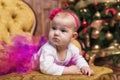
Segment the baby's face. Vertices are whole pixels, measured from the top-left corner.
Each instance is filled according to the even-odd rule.
[[[73,21],[71,18],[66,18],[56,17],[53,19],[53,23],[51,27],[50,28],[49,37],[49,41],[53,44],[57,46],[67,46],[69,43],[69,41],[70,43],[73,37],[74,32],[75,34],[73,23],[72,25]]]

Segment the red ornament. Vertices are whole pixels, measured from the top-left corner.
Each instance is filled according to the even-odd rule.
[[[94,2],[93,5],[94,7],[98,6],[99,3],[98,2]]]
[[[82,23],[82,26],[87,27],[88,25],[86,20],[85,19]]]

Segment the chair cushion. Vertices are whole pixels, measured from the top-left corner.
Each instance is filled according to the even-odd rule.
[[[69,75],[55,76],[47,75],[43,74],[38,71],[34,71],[30,73],[26,74],[21,74],[13,73],[6,75],[0,76],[0,80],[112,80],[112,75],[111,77],[112,70],[108,68],[104,67],[92,66],[91,67],[95,72],[94,76],[91,76],[89,77],[85,75]]]
[[[1,41],[5,41],[6,43],[10,43],[11,36],[18,34],[22,35],[23,34],[32,34],[33,29],[35,22],[35,17],[33,12],[31,8],[25,3],[21,0],[0,0],[0,39]]]

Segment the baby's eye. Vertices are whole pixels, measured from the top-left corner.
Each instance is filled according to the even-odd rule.
[[[51,28],[54,30],[58,29],[54,26]]]
[[[63,29],[63,30],[60,31],[62,32],[67,32],[67,31]]]

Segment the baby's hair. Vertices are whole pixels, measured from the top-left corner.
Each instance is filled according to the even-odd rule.
[[[66,15],[70,15],[74,18],[75,26],[76,24],[76,29],[78,29],[80,25],[80,21],[78,17],[73,11],[69,10],[64,10],[60,8],[56,9],[55,9],[51,11],[49,18],[52,20],[55,19],[53,18],[59,14],[61,15],[63,12],[63,15],[68,16]]]

